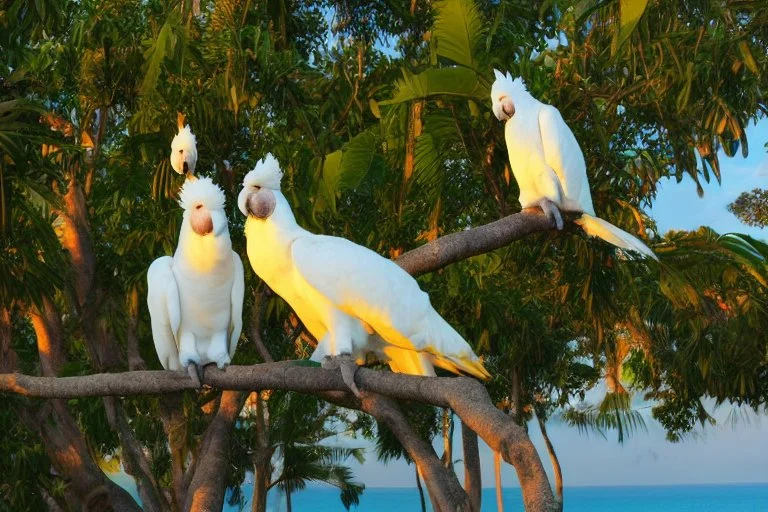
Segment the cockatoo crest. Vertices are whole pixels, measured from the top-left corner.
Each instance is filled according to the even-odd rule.
[[[194,174],[197,159],[196,138],[192,132],[190,126],[187,125],[179,129],[178,133],[173,139],[171,145],[171,163],[174,170],[180,174],[185,174],[188,169],[189,173]],[[184,169],[184,163],[187,163],[187,170]]]
[[[266,188],[274,190],[280,190],[281,181],[283,174],[278,160],[269,152],[262,160],[257,162],[254,168],[245,177],[243,181],[244,187],[250,187],[257,186],[261,188]]]
[[[503,95],[507,95],[513,98],[513,99],[519,97],[523,93],[528,93],[526,86],[522,78],[513,78],[509,72],[503,74],[494,68],[494,74],[496,79],[493,84],[491,94],[494,101],[498,100],[499,96]]]
[[[184,210],[191,210],[201,204],[210,210],[223,210],[225,203],[225,195],[221,188],[216,185],[209,177],[203,177],[194,181],[186,180],[181,189],[179,199],[179,203]]]

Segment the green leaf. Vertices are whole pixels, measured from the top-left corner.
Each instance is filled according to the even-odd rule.
[[[377,137],[371,130],[367,130],[352,138],[341,150],[337,150],[327,155],[323,163],[321,189],[332,211],[336,212],[335,200],[338,194],[344,190],[356,188],[370,169],[376,153]]]
[[[381,119],[381,114],[378,103],[375,99],[371,98],[369,100],[369,106],[373,115],[378,119]]]
[[[610,54],[615,55],[618,50],[631,35],[644,12],[647,6],[648,0],[620,0],[620,28],[613,42]]]
[[[341,170],[342,150],[337,150],[325,156],[323,163],[322,176],[322,183],[321,188],[325,197],[333,212],[336,213],[336,204],[335,206],[336,193],[339,188]]]
[[[148,61],[147,70],[140,89],[140,94],[145,95],[151,92],[156,88],[160,72],[161,65],[167,55],[169,55],[173,46],[173,36],[171,24],[169,19],[163,25],[154,44],[145,52],[145,57]]]
[[[473,1],[463,0],[443,0],[435,4],[437,15],[433,28],[432,34],[435,39],[438,56],[447,58],[457,64],[471,68],[477,68],[474,55],[483,34],[483,25],[476,7]]]
[[[396,83],[396,93],[392,99],[378,102],[382,105],[392,105],[409,101],[424,99],[440,96],[452,96],[470,99],[483,103],[487,101],[489,90],[484,84],[480,82],[476,73],[468,68],[454,67],[456,68],[434,68],[415,75],[405,70],[403,72],[403,77]]]

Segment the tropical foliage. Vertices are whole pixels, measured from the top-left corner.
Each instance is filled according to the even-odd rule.
[[[712,419],[705,399],[764,410],[768,394],[767,327],[768,245],[747,236],[700,231],[659,233],[649,212],[662,179],[703,181],[722,180],[721,159],[748,154],[746,126],[767,114],[768,10],[762,1],[572,1],[346,0],[242,2],[194,0],[10,1],[0,6],[0,266],[0,370],[61,377],[121,369],[161,368],[154,354],[144,297],[146,268],[155,257],[173,252],[180,221],[174,198],[182,179],[171,171],[167,156],[178,112],[184,113],[198,139],[198,169],[224,187],[234,247],[243,253],[242,218],[234,203],[241,178],[265,152],[272,152],[285,168],[284,190],[301,224],[315,231],[344,236],[392,258],[435,237],[493,221],[520,209],[500,125],[490,111],[489,93],[494,67],[522,76],[535,96],[558,107],[584,150],[598,215],[646,239],[662,260],[660,265],[631,259],[574,229],[537,235],[419,278],[435,306],[483,355],[494,379],[487,385],[493,399],[519,423],[561,415],[575,427],[617,431],[620,441],[642,426],[631,406],[636,393],[653,402],[653,413],[675,440]],[[11,465],[0,476],[0,503],[14,510],[71,509],[114,505],[127,497],[98,471],[67,465],[67,449],[85,461],[114,459],[135,477],[146,509],[179,510],[180,475],[194,461],[224,397],[207,391],[186,396],[57,400],[8,399],[0,415],[0,457]],[[254,505],[274,486],[289,495],[314,479],[337,485],[344,506],[355,503],[363,489],[344,464],[361,451],[326,443],[334,432],[377,439],[384,458],[402,455],[382,427],[313,398],[277,392],[254,397],[236,424],[225,485],[236,490],[254,471]],[[274,360],[306,358],[313,344],[285,303],[248,275],[247,330],[233,363],[250,364],[268,359],[250,343],[258,336]],[[423,437],[434,437],[443,428],[440,411],[405,403],[409,418]],[[582,402],[601,382],[607,393],[598,405]],[[85,489],[103,488],[105,497],[91,496]],[[679,184],[678,194],[695,193]]]

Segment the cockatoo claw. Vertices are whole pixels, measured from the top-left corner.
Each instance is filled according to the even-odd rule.
[[[194,384],[197,389],[202,388],[202,370],[197,364],[192,362],[187,367],[187,371]]]
[[[355,375],[359,367],[353,357],[348,354],[342,354],[338,356],[327,356],[323,358],[322,365],[323,369],[334,370],[338,368],[345,384],[349,389],[357,398],[361,398],[361,393],[354,380]]]
[[[538,203],[546,217],[552,221],[554,221],[557,228],[557,230],[563,230],[564,224],[561,213],[558,207],[555,203],[548,199],[542,198]]]

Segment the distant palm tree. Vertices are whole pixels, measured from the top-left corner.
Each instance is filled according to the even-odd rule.
[[[334,423],[338,424],[340,409],[329,405],[312,396],[287,393],[274,393],[270,399],[270,417],[274,419],[270,426],[270,442],[275,452],[272,460],[273,470],[273,477],[266,490],[276,487],[285,493],[288,512],[292,510],[291,494],[304,488],[311,481],[327,483],[340,489],[340,499],[346,509],[359,503],[359,498],[366,486],[355,481],[351,469],[343,463],[351,457],[361,463],[364,461],[364,449],[334,446],[325,443],[339,434],[334,427]]]

